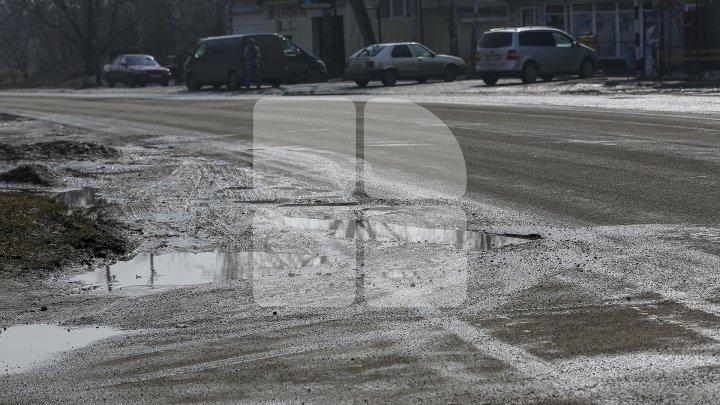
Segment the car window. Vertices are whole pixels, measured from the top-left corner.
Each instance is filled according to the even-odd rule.
[[[286,56],[296,56],[301,53],[299,47],[290,41],[284,38],[283,43],[283,49]]]
[[[380,53],[380,52],[386,47],[382,46],[373,45],[365,48],[357,52],[355,56],[358,57],[366,57],[368,56],[373,57]]]
[[[135,66],[159,66],[155,59],[149,56],[128,56],[127,61],[128,65]]]
[[[411,50],[415,55],[417,57],[430,57],[434,55],[434,53],[427,48],[421,45],[417,44],[411,44],[409,46]]]
[[[547,31],[526,31],[519,34],[519,42],[520,46],[531,46],[554,47],[555,45],[555,41],[551,32]]]
[[[573,40],[565,35],[561,34],[562,33],[553,32],[552,35],[554,39],[555,45],[557,47],[565,48],[570,47],[572,46],[573,42]]]
[[[512,44],[512,33],[506,32],[487,32],[482,35],[480,40],[479,47],[484,48],[499,48],[510,47]]]
[[[413,56],[408,46],[404,45],[396,45],[393,49],[391,55],[394,58],[409,58]]]
[[[208,44],[204,43],[200,45],[199,45],[195,52],[195,55],[193,55],[197,58],[204,56],[206,51],[207,45]]]

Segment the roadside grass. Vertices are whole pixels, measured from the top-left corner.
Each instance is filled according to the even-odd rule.
[[[115,257],[128,253],[128,244],[121,235],[119,224],[103,219],[99,213],[71,207],[47,197],[26,193],[0,193],[0,276],[28,275],[33,276],[44,276],[65,266],[84,264],[90,264],[94,259]]]

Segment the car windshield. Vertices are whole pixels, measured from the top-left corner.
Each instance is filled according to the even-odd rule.
[[[127,56],[127,66],[159,66],[153,57],[147,56]]]
[[[367,47],[359,51],[355,54],[355,57],[366,57],[368,56],[373,57],[380,53],[380,52],[386,47],[377,45],[374,45]]]

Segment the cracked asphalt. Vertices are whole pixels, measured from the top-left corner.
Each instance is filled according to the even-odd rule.
[[[30,119],[2,124],[3,142],[19,144],[31,139],[93,142],[119,149],[121,156],[85,161],[57,159],[51,163],[65,172],[64,185],[38,190],[48,194],[87,187],[96,189],[108,214],[136,229],[137,254],[154,258],[129,271],[130,280],[160,280],[106,291],[120,270],[109,263],[105,285],[76,281],[96,269],[76,266],[45,280],[0,279],[0,327],[34,324],[109,328],[117,333],[80,349],[61,352],[25,372],[0,374],[3,403],[82,402],[426,402],[538,403],[714,402],[720,390],[720,220],[718,180],[720,173],[720,104],[714,89],[654,89],[595,80],[519,85],[509,82],[490,89],[475,81],[358,89],[341,82],[240,94],[213,90],[192,95],[178,88],[5,92],[0,99],[0,112],[22,115]],[[438,183],[408,184],[380,172],[376,151],[425,158],[432,167],[434,152],[451,150],[443,141],[458,146],[467,175],[463,194],[447,196],[430,189]],[[433,115],[398,115],[391,130],[365,136],[363,153],[337,146],[341,135],[362,133],[364,105],[381,96],[416,102]],[[253,139],[253,108],[261,97],[307,96],[287,117],[311,116],[301,143],[296,132],[268,132],[262,142]],[[227,254],[182,285],[161,284],[165,263],[174,263],[168,271],[188,267],[174,255],[204,255],[215,252]],[[336,121],[328,110],[311,113],[319,94],[343,98],[360,115]],[[462,248],[476,237],[538,235],[540,240],[487,239],[481,249]],[[354,188],[358,157],[364,158],[368,194]],[[428,178],[451,179],[457,167],[437,164]],[[383,179],[384,194],[372,193],[375,178]],[[450,129],[449,137],[435,139],[443,125]],[[423,193],[434,198],[396,198]],[[331,145],[319,152],[311,144]]]

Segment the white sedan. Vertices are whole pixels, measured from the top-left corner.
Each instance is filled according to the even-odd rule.
[[[354,80],[358,86],[363,87],[373,80],[379,80],[386,86],[394,86],[398,80],[415,80],[423,84],[431,78],[438,78],[450,83],[459,76],[465,74],[466,68],[465,62],[460,58],[448,55],[437,54],[421,44],[413,42],[405,42],[401,43],[388,43],[371,45],[356,52],[346,60],[345,79]]]

